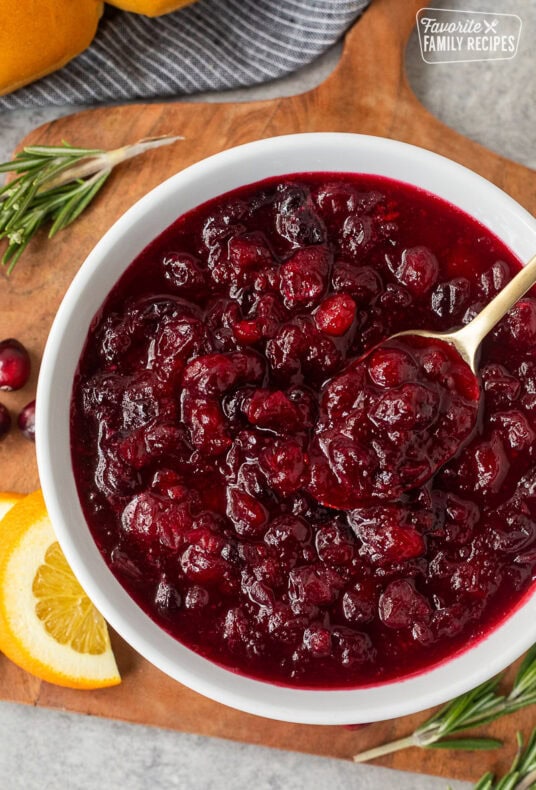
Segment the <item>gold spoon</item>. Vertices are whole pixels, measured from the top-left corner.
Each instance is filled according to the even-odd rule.
[[[387,453],[394,451],[389,441],[385,448],[379,437],[372,448],[376,456],[367,455],[368,449],[360,454],[359,442],[353,446],[341,427],[342,446],[337,446],[339,474],[333,471],[333,462],[329,455],[332,442],[337,443],[338,437],[333,435],[333,425],[325,429],[321,424],[310,450],[311,479],[307,489],[322,505],[347,510],[360,506],[363,502],[378,496],[387,501],[396,499],[403,493],[425,482],[450,460],[470,436],[472,429],[469,425],[462,433],[453,436],[454,441],[448,441],[448,436],[444,436],[438,447],[441,451],[428,457],[428,467],[418,464],[413,475],[411,471],[411,458],[405,459],[403,446],[400,459],[396,457],[387,463]],[[474,393],[479,395],[474,399],[477,403],[481,391],[477,379],[476,355],[480,345],[486,336],[508,311],[536,282],[536,254],[520,271],[470,323],[455,332],[436,332],[424,330],[407,330],[390,336],[368,351],[353,364],[359,364],[392,340],[404,336],[417,336],[449,344],[471,371],[475,381]],[[352,485],[341,482],[341,475],[348,477],[349,473],[345,465],[351,464],[357,458],[355,477]],[[406,474],[389,478],[389,474],[399,469]],[[477,410],[473,408],[473,416],[476,421]],[[360,465],[359,458],[365,458]]]
[[[536,283],[536,254],[527,263],[521,270],[492,300],[472,321],[462,328],[454,332],[441,333],[424,330],[408,330],[392,335],[390,339],[406,335],[419,336],[439,340],[451,344],[476,376],[477,371],[476,356],[479,347],[486,336],[523,295]]]

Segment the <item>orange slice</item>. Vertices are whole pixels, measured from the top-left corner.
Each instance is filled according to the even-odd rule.
[[[0,650],[16,664],[41,679],[63,686],[82,689],[100,688],[119,684],[120,678],[111,646],[106,622],[88,598],[68,565],[54,534],[41,492],[37,491],[16,503],[2,520],[0,527]]]
[[[16,503],[24,498],[24,495],[12,492],[0,492],[0,521],[6,514]]]

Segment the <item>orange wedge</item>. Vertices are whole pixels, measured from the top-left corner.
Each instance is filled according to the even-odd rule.
[[[0,521],[6,514],[16,503],[24,498],[24,495],[12,492],[0,492]]]
[[[51,683],[73,688],[92,689],[116,685],[121,681],[111,646],[106,622],[90,601],[69,567],[54,534],[41,492],[38,491],[20,500],[7,512],[0,525],[0,650],[15,663],[32,674]]]

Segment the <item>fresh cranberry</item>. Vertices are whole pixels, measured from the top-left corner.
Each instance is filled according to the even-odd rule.
[[[311,307],[319,302],[326,289],[331,257],[327,249],[319,245],[298,250],[281,268],[281,290],[286,302],[289,307]]]
[[[536,299],[529,297],[525,297],[516,303],[509,312],[504,320],[508,334],[511,338],[513,342],[526,348],[533,347],[536,342]]]
[[[342,230],[342,242],[341,246],[347,255],[356,256],[363,253],[368,250],[372,243],[374,238],[374,225],[372,217],[354,214],[351,214],[345,219]]]
[[[209,603],[209,594],[206,589],[198,585],[191,585],[189,588],[184,600],[184,604],[187,609],[194,610],[202,609]]]
[[[299,603],[312,604],[317,606],[333,603],[339,595],[342,584],[339,576],[333,571],[323,566],[303,566],[292,570],[289,575],[288,587],[290,601]]]
[[[463,277],[458,277],[439,284],[431,294],[431,306],[433,311],[439,318],[452,320],[461,318],[470,298],[471,286],[470,281]]]
[[[204,270],[201,268],[200,261],[193,256],[186,253],[172,252],[165,256],[162,263],[164,275],[170,284],[180,293],[200,293],[207,284],[207,278]]]
[[[301,362],[307,351],[307,340],[305,334],[297,325],[287,324],[281,327],[273,339],[269,340],[266,345],[266,356],[273,374],[277,379],[288,381],[298,376],[301,370]]]
[[[439,265],[436,257],[429,249],[423,246],[419,246],[405,249],[402,254],[400,263],[395,269],[395,274],[400,283],[405,286],[416,296],[422,296],[431,290],[437,279],[439,272]]]
[[[355,543],[349,529],[333,522],[319,528],[316,534],[315,543],[318,556],[320,560],[328,565],[339,566],[349,565],[354,557],[355,553]]]
[[[382,622],[390,628],[397,629],[410,628],[416,621],[429,620],[432,610],[431,605],[423,595],[417,592],[411,581],[403,579],[391,581],[379,599],[379,611]]]
[[[337,336],[343,335],[349,330],[353,323],[355,316],[356,305],[353,299],[347,295],[334,295],[324,300],[319,307],[315,315],[315,321],[319,329],[327,334]]]
[[[19,429],[24,436],[31,441],[35,441],[35,400],[27,404],[21,411],[18,416],[17,424]]]
[[[167,618],[173,617],[180,609],[182,604],[182,599],[177,589],[163,578],[158,585],[155,594],[155,606],[162,615]]]
[[[508,410],[510,411],[496,412],[492,417],[492,421],[500,426],[510,448],[516,453],[521,452],[530,448],[536,438],[536,434],[524,413],[519,410]]]
[[[360,665],[374,661],[376,653],[369,635],[343,626],[339,626],[333,630],[333,639],[335,643],[335,652],[342,666],[346,667],[350,667],[354,665]]]
[[[349,521],[356,535],[362,543],[361,553],[379,563],[391,562],[410,559],[424,554],[426,547],[424,537],[411,524],[410,515],[401,505],[378,505],[354,509],[349,516]]]
[[[277,493],[284,496],[296,491],[301,487],[306,465],[306,460],[300,444],[296,440],[291,439],[275,442],[264,450],[262,452],[259,459],[262,468],[269,484]]]
[[[0,439],[2,439],[6,436],[10,429],[11,425],[11,418],[10,414],[8,410],[4,405],[0,403]]]
[[[252,344],[258,342],[263,336],[262,325],[258,319],[248,319],[239,321],[233,325],[233,331],[236,338],[240,343],[246,344]]]
[[[364,579],[355,582],[352,587],[345,592],[342,599],[342,608],[344,616],[348,623],[352,625],[356,625],[373,621],[377,611],[378,599],[376,588],[376,584],[370,580]]]
[[[288,397],[285,393],[279,390],[272,392],[262,389],[255,391],[251,398],[248,402],[245,411],[248,420],[253,424],[263,428],[270,428],[276,432],[287,431],[291,433],[299,429],[301,422],[301,415],[299,409]]]
[[[283,188],[281,195],[277,197],[274,205],[275,211],[275,226],[278,236],[278,245],[284,249],[300,247],[322,243],[325,237],[325,227],[319,215],[315,212],[307,190],[297,186],[290,185]]]
[[[252,537],[261,534],[266,523],[268,515],[264,506],[248,493],[238,489],[230,488],[228,492],[227,514],[239,535]]]
[[[504,261],[499,260],[493,263],[490,268],[481,274],[480,278],[481,288],[484,295],[490,299],[494,297],[499,291],[503,289],[512,277],[510,266]]]
[[[332,637],[331,633],[328,629],[317,626],[307,628],[304,632],[303,640],[304,648],[315,657],[323,657],[330,656],[332,651]]]
[[[0,390],[17,390],[23,387],[28,381],[30,374],[30,357],[25,347],[17,340],[10,338],[0,342]]]
[[[357,304],[369,304],[372,299],[381,293],[383,286],[381,278],[378,272],[373,268],[369,266],[362,266],[358,267],[345,261],[336,261],[333,266],[332,279],[332,286],[334,291],[347,294],[351,296]]]
[[[265,239],[259,234],[248,234],[250,235],[235,236],[230,239],[228,243],[228,249],[229,257],[232,263],[238,271],[242,271],[266,265],[272,264],[272,258]]]
[[[372,353],[368,358],[367,363],[368,374],[374,383],[379,386],[385,388],[393,388],[415,379],[418,374],[418,369],[415,363],[412,359],[403,349],[397,348],[380,348]]]

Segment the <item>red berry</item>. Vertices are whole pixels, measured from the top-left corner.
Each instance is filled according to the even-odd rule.
[[[373,620],[377,610],[377,594],[373,580],[363,579],[355,582],[352,587],[345,592],[342,601],[342,609],[345,619],[353,625],[370,622]]]
[[[229,488],[227,499],[227,514],[232,523],[238,535],[251,537],[256,536],[264,531],[264,527],[267,521],[268,514],[264,506],[248,493],[235,488]]]
[[[310,565],[293,569],[290,573],[288,579],[288,594],[291,602],[320,606],[332,604],[337,598],[342,585],[340,577],[336,573],[325,566],[319,565]]]
[[[268,428],[280,433],[287,431],[291,432],[299,428],[301,424],[301,416],[298,408],[287,396],[283,391],[279,390],[272,392],[266,389],[260,389],[255,391],[246,407],[246,416],[251,423],[262,428]]]
[[[332,278],[333,290],[351,295],[359,304],[368,305],[383,289],[383,284],[379,274],[375,269],[369,266],[363,266],[359,267],[344,261],[336,261],[333,267]]]
[[[533,348],[536,341],[536,300],[530,297],[526,297],[515,304],[508,313],[505,319],[505,323],[510,335],[517,347],[526,348]]]
[[[19,414],[18,419],[18,426],[23,435],[29,440],[34,441],[35,439],[35,400],[26,405]]]
[[[296,441],[291,439],[286,441],[275,442],[264,450],[260,457],[260,463],[270,485],[278,493],[284,496],[300,488],[305,467],[305,459],[300,444]]]
[[[400,264],[396,270],[395,274],[400,283],[407,287],[414,295],[419,296],[426,294],[432,287],[437,280],[439,272],[439,266],[436,256],[426,247],[422,246],[418,246],[404,250]]]
[[[243,271],[265,265],[271,265],[272,261],[271,255],[263,235],[259,233],[254,233],[248,235],[232,237],[228,243],[228,248],[229,258],[237,271]]]
[[[30,375],[30,358],[28,353],[24,346],[17,340],[11,338],[5,340],[0,343],[0,390],[16,390],[22,388],[26,383]]]
[[[4,438],[10,430],[11,424],[11,417],[8,410],[4,405],[0,403],[0,440]]]
[[[324,525],[318,530],[315,537],[315,544],[317,553],[320,560],[327,565],[349,565],[353,558],[355,539],[348,528],[345,529],[335,522]]]
[[[356,304],[352,297],[345,294],[337,294],[329,297],[322,302],[315,315],[315,321],[318,328],[322,331],[329,335],[338,336],[342,335],[350,329],[355,317]]]
[[[207,277],[200,265],[200,261],[193,256],[186,253],[171,252],[164,257],[162,263],[165,278],[170,283],[180,292],[201,292],[206,286]]]
[[[475,477],[474,486],[476,490],[482,490],[490,492],[495,492],[499,491],[502,483],[507,475],[510,465],[506,455],[503,443],[498,433],[494,431],[489,442],[482,442],[473,450],[474,458],[474,465]]]
[[[415,590],[412,582],[406,579],[398,579],[391,582],[380,597],[379,604],[379,611],[380,617],[384,624],[390,628],[397,629],[410,628],[417,620],[426,622],[430,617],[432,609],[430,604],[426,598]]]
[[[310,307],[318,303],[326,289],[331,254],[325,247],[319,246],[300,248],[281,268],[281,291],[288,307],[293,308],[297,306]]]
[[[380,347],[370,355],[367,365],[369,376],[376,385],[386,388],[397,387],[403,383],[417,378],[417,367],[408,354],[402,349]]]
[[[236,339],[243,344],[252,344],[258,342],[262,337],[262,329],[258,320],[254,319],[247,319],[239,321],[233,325],[233,332]]]
[[[331,634],[328,629],[317,626],[307,628],[304,632],[303,643],[306,650],[316,657],[323,657],[330,656],[332,647]]]

